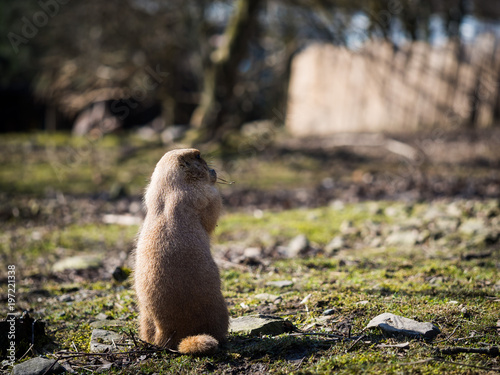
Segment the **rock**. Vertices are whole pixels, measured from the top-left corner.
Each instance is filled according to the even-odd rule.
[[[398,245],[409,246],[414,245],[417,243],[419,236],[419,232],[415,229],[413,230],[406,230],[396,231],[390,234],[386,239],[386,244],[395,246]]]
[[[260,299],[258,300],[273,302],[280,298],[280,296],[267,293],[263,293],[255,295],[255,298]]]
[[[330,254],[335,252],[345,247],[345,242],[342,236],[335,236],[325,247],[325,252],[330,253]]]
[[[262,257],[262,249],[259,247],[248,247],[250,248],[246,248],[243,253],[244,257],[258,259]]]
[[[306,252],[306,251],[309,247],[309,241],[308,239],[305,235],[301,234],[292,239],[286,248],[286,254],[284,254],[286,257],[291,258],[295,257]]]
[[[395,315],[391,313],[384,313],[377,316],[369,322],[366,328],[378,327],[387,333],[400,334],[411,337],[420,336],[431,339],[441,332],[436,326],[429,322],[422,323],[411,319]]]
[[[80,255],[67,258],[61,260],[55,263],[52,267],[52,272],[61,272],[67,270],[80,270],[94,268],[98,268],[102,266],[102,260],[100,256],[92,255],[89,254],[85,255]]]
[[[440,217],[435,219],[432,223],[436,230],[443,232],[449,233],[451,232],[455,232],[460,222],[461,221],[457,218],[444,216],[446,217]]]
[[[180,125],[172,125],[174,126],[170,126],[164,130],[161,134],[161,139],[164,144],[170,144],[179,140],[184,137],[184,136],[188,129],[188,126]]]
[[[405,343],[393,344],[378,344],[377,347],[382,348],[393,348],[408,349],[410,346],[409,342],[403,342]]]
[[[96,319],[101,321],[110,319],[108,315],[104,313],[100,312],[102,313],[100,313],[96,315]]]
[[[142,224],[142,218],[138,216],[126,215],[106,214],[105,216],[104,214],[102,221],[107,224],[115,224],[125,226],[138,226]]]
[[[113,344],[122,340],[122,336],[116,332],[100,329],[93,329],[90,342],[90,352],[97,353],[110,352],[114,351],[118,351],[118,348]]]
[[[403,210],[401,207],[395,206],[390,206],[385,209],[385,212],[386,216],[391,217],[401,216],[403,214]]]
[[[326,309],[322,314],[323,316],[327,316],[332,315],[337,312],[337,310],[332,308],[328,309]]]
[[[294,331],[296,328],[288,321],[275,316],[265,315],[257,314],[259,315],[252,315],[240,317],[235,319],[231,319],[229,330],[232,333],[239,333],[251,335],[277,335],[288,332]]]
[[[61,374],[66,372],[64,368],[58,363],[55,364],[56,360],[36,357],[14,366],[12,373],[14,375],[32,375],[55,374]],[[47,370],[51,367],[50,371]]]
[[[105,319],[107,320],[99,320],[89,323],[90,327],[95,328],[114,327],[125,327],[126,323],[125,321],[117,319],[115,320],[109,320]]]
[[[445,215],[444,214],[443,208],[440,207],[435,205],[430,205],[429,207],[423,216],[423,219],[427,221],[433,221]]]
[[[346,234],[347,235],[352,234],[357,231],[356,230],[356,229],[353,222],[349,220],[346,220],[342,222],[339,228],[342,234]]]
[[[468,235],[475,235],[479,233],[484,232],[486,228],[486,224],[482,219],[472,218],[465,221],[460,225],[459,230],[462,233]]]
[[[266,283],[266,286],[272,286],[280,288],[285,288],[283,287],[291,286],[294,284],[293,281],[289,280],[280,280],[276,281],[271,281]]]

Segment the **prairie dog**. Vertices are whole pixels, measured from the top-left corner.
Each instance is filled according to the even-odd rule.
[[[216,172],[209,168],[197,149],[180,149],[167,152],[157,164],[145,193],[146,216],[138,238],[134,279],[139,311],[139,331],[141,339],[154,344],[176,349],[185,354],[202,355],[211,354],[218,350],[219,343],[225,341],[228,328],[228,310],[222,294],[219,272],[210,252],[210,234],[214,230],[221,211],[221,197],[215,185],[217,177]]]

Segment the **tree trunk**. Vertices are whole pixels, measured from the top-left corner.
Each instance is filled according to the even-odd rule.
[[[238,120],[233,117],[235,110],[233,109],[235,100],[233,90],[238,74],[238,66],[247,53],[248,42],[257,23],[257,16],[260,0],[237,0],[235,14],[229,21],[224,34],[224,43],[212,55],[211,59],[212,63],[204,73],[204,87],[200,104],[191,117],[191,123],[200,129],[200,141],[219,140],[222,135],[222,131],[228,128],[234,128],[238,126]]]

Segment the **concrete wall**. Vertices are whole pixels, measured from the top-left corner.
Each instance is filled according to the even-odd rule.
[[[472,46],[460,47],[451,43],[441,47],[434,47],[422,42],[415,42],[395,51],[390,44],[381,41],[367,43],[362,50],[356,52],[332,45],[313,45],[296,56],[293,62],[289,88],[286,125],[293,134],[300,136],[330,134],[338,132],[411,132],[437,126],[450,129],[462,126],[488,127],[494,123],[499,112],[500,49],[492,35],[484,35]]]

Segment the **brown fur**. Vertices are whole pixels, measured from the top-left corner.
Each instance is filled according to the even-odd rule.
[[[192,354],[212,354],[217,348],[217,343],[225,340],[228,327],[228,310],[221,292],[219,272],[210,252],[210,234],[215,228],[221,209],[221,197],[214,185],[216,178],[215,171],[210,170],[197,149],[182,149],[167,152],[157,164],[145,194],[145,202],[147,211],[144,223],[140,232],[136,251],[135,286],[139,309],[140,336],[144,341],[175,349],[185,337],[194,336],[181,345],[182,352]],[[212,336],[216,340],[203,340],[203,334]]]

